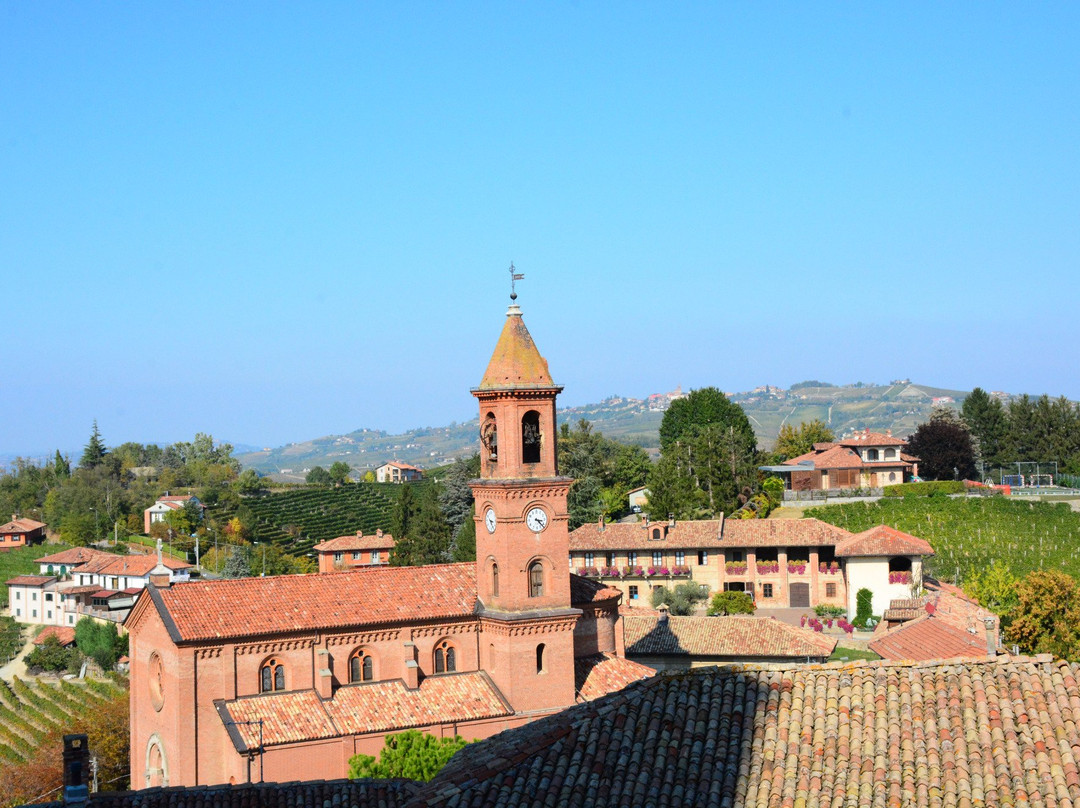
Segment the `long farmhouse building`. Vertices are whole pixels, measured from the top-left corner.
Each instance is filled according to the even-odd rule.
[[[811,608],[821,603],[838,606],[854,614],[856,592],[869,587],[881,609],[893,599],[908,597],[921,584],[923,559],[934,554],[927,541],[883,525],[855,534],[815,519],[787,520],[719,519],[715,520],[590,524],[579,527],[570,534],[570,565],[578,574],[619,589],[629,605],[648,604],[652,589],[692,579],[714,591],[744,591],[750,593],[760,608]]]

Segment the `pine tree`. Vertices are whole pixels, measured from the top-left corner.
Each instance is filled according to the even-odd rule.
[[[53,465],[53,469],[54,473],[57,478],[69,478],[71,473],[70,464],[66,458],[61,455],[59,450],[57,448]]]
[[[463,562],[476,561],[476,528],[474,518],[474,508],[470,508],[466,518],[463,522],[453,542],[453,550],[452,557],[455,562]]]
[[[102,463],[107,452],[95,419],[93,423],[92,433],[89,441],[85,447],[80,463],[80,467],[86,469],[94,468],[98,466]]]
[[[451,536],[449,526],[443,517],[434,489],[429,486],[424,489],[416,504],[414,514],[408,522],[408,533],[399,536],[395,534],[395,546],[391,556],[391,563],[397,566],[415,566],[447,562],[450,558]],[[406,483],[405,491],[411,490]]]
[[[416,505],[413,498],[412,485],[403,482],[401,492],[392,512],[391,523],[391,532],[397,543],[409,536],[411,527],[416,514]]]
[[[223,578],[240,578],[251,577],[251,572],[250,565],[246,548],[236,546],[230,554],[227,560],[222,571]]]

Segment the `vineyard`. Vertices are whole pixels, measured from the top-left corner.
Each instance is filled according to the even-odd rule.
[[[994,561],[1009,567],[1017,577],[1037,569],[1057,569],[1080,579],[1080,515],[1063,503],[1021,502],[996,497],[963,499],[919,498],[826,506],[808,509],[804,514],[857,533],[882,523],[927,540],[934,548],[936,555],[927,561],[928,572],[939,579],[962,583],[971,572],[986,569]]]
[[[271,543],[293,555],[305,555],[317,543],[361,530],[367,533],[389,529],[392,511],[400,493],[400,485],[371,483],[354,483],[330,488],[304,488],[244,499],[240,507],[249,510],[254,517],[251,539]],[[218,507],[212,514],[221,523],[235,515],[233,510]]]
[[[99,773],[103,787],[115,789],[126,786],[127,700],[126,680],[114,674],[111,679],[62,680],[58,682],[14,677],[11,683],[0,679],[0,806],[26,801],[59,784],[61,739],[65,733],[86,732],[91,735],[91,747],[99,758]]]

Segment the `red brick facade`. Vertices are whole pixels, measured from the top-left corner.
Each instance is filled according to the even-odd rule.
[[[507,323],[481,386],[472,391],[479,401],[482,424],[487,418],[481,479],[473,481],[477,516],[477,562],[402,568],[377,565],[326,574],[195,582],[148,588],[129,616],[131,671],[131,775],[133,787],[343,777],[352,754],[378,754],[386,734],[416,727],[436,734],[483,738],[652,674],[652,670],[623,659],[618,619],[619,591],[569,574],[566,494],[572,480],[558,476],[555,461],[555,387],[515,305],[508,314]]]

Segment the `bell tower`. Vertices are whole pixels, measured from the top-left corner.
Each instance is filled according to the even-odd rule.
[[[481,603],[481,657],[484,666],[516,710],[560,709],[575,703],[573,630],[581,610],[572,608],[570,588],[567,495],[572,479],[558,475],[556,460],[556,395],[563,389],[553,382],[547,366],[523,322],[520,308],[512,302],[496,347],[480,385],[471,391],[479,403],[481,450],[481,477],[470,482],[475,500],[478,596]]]

